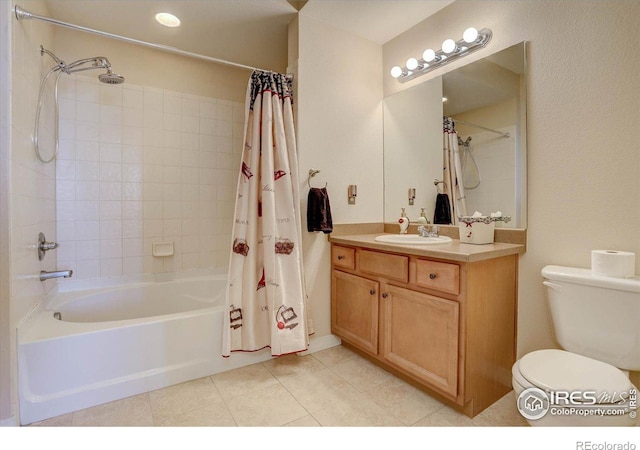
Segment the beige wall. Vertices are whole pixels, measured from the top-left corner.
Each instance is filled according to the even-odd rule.
[[[0,426],[12,424],[11,391],[11,362],[10,351],[11,345],[10,318],[9,249],[9,192],[10,132],[10,119],[11,37],[9,24],[12,19],[9,2],[2,2],[0,6],[0,149]]]
[[[250,71],[231,67],[160,51],[79,31],[58,27],[55,31],[55,44],[56,54],[65,61],[70,62],[82,58],[100,55],[108,58],[112,65],[113,71],[125,77],[127,83],[152,87],[196,95],[237,102],[244,102],[247,83],[250,75]]]
[[[50,256],[40,263],[37,258],[36,245],[39,231],[44,232],[49,239],[55,239],[55,164],[45,165],[36,160],[31,141],[40,79],[51,66],[51,61],[40,55],[39,46],[53,46],[53,31],[51,26],[30,21],[20,22],[13,20],[9,23],[12,30],[11,69],[11,127],[9,228],[10,236],[10,277],[9,330],[11,337],[9,349],[11,373],[11,391],[17,392],[16,382],[15,328],[40,299],[55,285],[54,281],[40,282],[38,276],[40,270],[51,270],[55,268],[55,258]],[[28,1],[21,5],[37,14],[47,14],[42,2]],[[14,396],[11,400],[11,415],[16,416],[16,400]],[[3,397],[3,416],[7,406]],[[6,364],[4,357],[0,364]]]
[[[614,249],[634,251],[640,259],[640,157],[637,134],[640,111],[640,56],[636,45],[640,40],[636,17],[640,17],[640,3],[633,1],[458,1],[384,45],[384,90],[387,95],[422,81],[429,75],[402,85],[388,75],[388,68],[424,51],[425,46],[437,47],[447,37],[457,37],[469,26],[491,28],[494,36],[487,48],[448,66],[447,71],[524,40],[529,41],[527,92],[528,180],[528,248],[520,263],[519,297],[518,354],[523,354],[535,349],[555,346],[539,270],[548,264],[590,267],[590,250],[595,249]]]
[[[382,49],[379,45],[326,25],[305,15],[303,9],[299,16],[299,50],[297,96],[297,129],[299,164],[303,184],[301,188],[303,219],[303,239],[305,271],[311,311],[317,337],[328,335],[330,331],[330,268],[329,247],[326,234],[306,232],[307,176],[310,167],[321,171],[312,181],[312,186],[320,187],[327,183],[334,223],[381,222],[383,217],[382,92]],[[347,186],[355,183],[358,187],[357,205],[347,205]]]

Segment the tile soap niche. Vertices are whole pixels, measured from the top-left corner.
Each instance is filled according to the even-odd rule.
[[[174,242],[154,242],[152,245],[152,252],[153,256],[157,257],[174,256]]]

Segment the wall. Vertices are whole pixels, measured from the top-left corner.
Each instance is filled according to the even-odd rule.
[[[631,1],[567,1],[457,1],[384,45],[384,95],[408,88],[413,83],[399,84],[387,75],[388,68],[423,51],[425,46],[438,46],[446,37],[459,35],[469,26],[487,27],[493,30],[493,38],[488,47],[448,66],[447,71],[524,40],[529,41],[527,92],[528,242],[527,251],[520,260],[518,346],[519,356],[535,349],[556,346],[547,309],[540,271],[547,263],[590,268],[590,250],[602,248],[633,251],[640,258],[640,206],[637,194],[640,190],[640,157],[636,134],[640,112],[640,77],[640,56],[635,45],[640,39],[636,19],[640,14],[640,3]],[[585,40],[585,29],[591,38]],[[426,76],[412,83],[425,81]]]
[[[11,30],[10,23],[12,19],[9,2],[0,3],[0,148],[0,426],[13,424],[11,401],[11,361],[10,352],[12,336],[10,325],[10,288],[9,265],[10,256],[9,251],[9,193],[10,189],[9,180],[11,110],[10,106],[11,56]]]
[[[94,76],[64,77],[60,84],[61,149],[57,163],[57,223],[59,248],[56,252],[59,267],[75,269],[74,279],[127,276],[144,273],[175,272],[194,269],[227,267],[244,117],[244,104],[134,84],[104,85]],[[168,242],[175,244],[175,256],[152,257],[152,242]]]
[[[53,30],[49,25],[27,21],[21,22],[12,19],[10,23],[12,30],[11,71],[11,141],[9,225],[10,241],[10,303],[9,330],[11,334],[10,352],[12,385],[13,392],[17,392],[15,373],[16,362],[14,332],[16,326],[47,292],[54,287],[55,281],[40,282],[39,275],[40,270],[54,270],[55,258],[50,257],[41,262],[37,259],[36,245],[39,232],[44,232],[49,239],[55,239],[55,164],[45,165],[36,160],[31,140],[40,79],[52,64],[40,55],[39,45],[51,46],[53,42]],[[36,14],[47,14],[42,2],[28,1],[20,4]],[[15,396],[12,400],[12,415],[16,415]]]
[[[299,165],[303,181],[301,189],[303,220],[303,244],[306,279],[311,311],[315,325],[316,337],[330,334],[330,271],[329,244],[324,233],[307,233],[305,216],[308,190],[306,175],[311,167],[321,171],[311,182],[312,186],[320,187],[327,183],[334,223],[381,222],[383,217],[383,167],[382,78],[382,51],[381,46],[332,27],[306,16],[303,8],[298,18],[298,47],[297,122]],[[358,186],[357,204],[347,204],[347,187],[350,183]]]
[[[98,55],[107,56],[115,72],[125,76],[125,84],[114,86],[97,82],[97,71],[66,77],[61,81],[61,122],[65,135],[61,141],[57,178],[58,264],[77,270],[75,279],[137,275],[141,273],[175,272],[201,268],[226,268],[228,260],[232,219],[244,121],[244,98],[249,72],[103,38],[73,30],[59,29],[56,33],[56,54],[68,61]],[[160,258],[151,256],[152,242],[170,241],[175,243],[175,256]]]

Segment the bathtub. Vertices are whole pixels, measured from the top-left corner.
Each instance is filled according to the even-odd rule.
[[[18,328],[18,380],[20,420],[23,425],[93,406],[270,359],[269,349],[252,353],[237,353],[228,358],[221,357],[221,345],[226,275],[209,275],[162,282],[151,281],[86,290],[74,290],[56,293],[43,301]]]

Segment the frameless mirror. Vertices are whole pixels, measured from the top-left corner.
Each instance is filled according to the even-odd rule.
[[[499,226],[514,228],[526,228],[526,88],[525,43],[523,42],[385,98],[384,103],[384,208],[385,222],[396,222],[404,207],[411,221],[416,221],[423,208],[428,221],[433,221],[436,198],[443,185],[434,182],[443,180],[443,116],[452,117],[457,134],[461,171],[468,215],[478,211],[485,215],[499,211],[512,219],[507,223],[498,222]],[[415,190],[415,199],[410,199]]]

